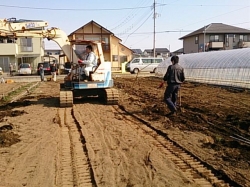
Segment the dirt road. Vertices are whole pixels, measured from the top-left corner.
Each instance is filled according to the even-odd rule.
[[[227,183],[244,186],[250,186],[249,175],[250,171],[249,154],[249,145],[228,138],[232,131],[249,139],[250,96],[248,92],[234,92],[223,89],[193,84],[185,84],[182,91],[182,100],[183,112],[174,118],[168,118],[164,116],[168,111],[162,100],[163,90],[159,90],[153,85],[158,85],[160,79],[152,78],[140,78],[136,80],[132,78],[115,78],[115,86],[119,89],[120,97],[119,106],[106,106],[92,99],[77,101],[73,108],[59,108],[59,84],[52,82],[44,82],[30,94],[21,101],[2,106],[0,114],[0,187],[39,186],[43,187],[58,186],[174,186],[202,186],[223,185]],[[227,128],[218,128],[223,124]],[[230,97],[235,102],[228,102]],[[210,102],[212,97],[215,102]]]

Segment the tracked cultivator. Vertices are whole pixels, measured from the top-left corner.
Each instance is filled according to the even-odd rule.
[[[70,41],[66,33],[58,28],[54,27],[47,29],[44,28],[48,26],[48,22],[40,20],[24,20],[22,19],[18,20],[15,18],[8,19],[0,19],[0,27],[1,31],[0,34],[3,39],[9,39],[14,40],[17,38],[31,37],[32,38],[47,38],[48,40],[52,40],[58,44],[63,51],[67,59],[67,62],[71,62],[72,70],[69,75],[65,78],[64,83],[60,85],[60,107],[70,107],[73,105],[73,101],[75,97],[94,97],[99,98],[107,104],[118,104],[118,91],[113,88],[113,80],[111,74],[111,62],[104,62],[104,57],[102,49],[102,43],[100,42],[81,40],[74,40]],[[75,50],[77,45],[91,45],[96,47],[96,55],[100,62],[98,66],[94,68],[91,74],[88,82],[81,81],[81,76],[79,73],[79,63],[78,65],[79,58]]]
[[[80,65],[77,63],[72,63],[72,69],[69,75],[65,79],[63,84],[61,84],[60,97],[60,107],[72,107],[74,98],[93,97],[99,100],[99,101],[108,105],[114,105],[118,104],[118,100],[119,96],[118,91],[113,86],[113,80],[111,74],[112,74],[111,69],[111,62],[104,62],[101,43],[86,41],[71,41],[71,45],[87,45],[89,44],[97,46],[97,52],[100,62],[98,66],[94,68],[92,72],[90,72],[90,79],[86,82],[81,79],[81,75],[79,74],[80,70],[79,71]],[[73,60],[73,62],[75,61],[77,60]]]
[[[74,98],[85,97],[94,97],[100,101],[102,103],[109,105],[116,105],[118,104],[119,94],[117,89],[112,88],[108,88],[100,89],[102,88],[92,89],[81,89],[68,87],[64,87],[63,88],[64,84],[61,84],[60,97],[60,107],[72,107]],[[85,85],[87,83],[81,83]],[[75,84],[73,83],[72,83],[73,85]]]

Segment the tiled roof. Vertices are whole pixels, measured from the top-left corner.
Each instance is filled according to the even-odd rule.
[[[200,34],[203,34],[204,32],[208,34],[218,34],[222,33],[235,34],[244,34],[242,33],[246,34],[246,33],[250,34],[250,30],[245,29],[237,27],[224,24],[220,23],[212,23],[199,29],[191,33],[180,38],[178,39],[183,39],[188,37]]]
[[[156,53],[165,53],[170,51],[166,48],[155,48]],[[144,51],[148,52],[149,53],[153,52],[153,49],[145,49]]]
[[[142,54],[142,50],[140,49],[131,49],[134,53],[138,54]]]

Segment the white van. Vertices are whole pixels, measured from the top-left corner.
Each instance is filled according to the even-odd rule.
[[[144,57],[139,57],[141,58],[135,58],[130,61],[126,64],[126,71],[127,71],[133,74],[135,73],[136,74],[139,72],[146,72],[155,73],[155,71],[157,67],[163,60],[163,58]]]

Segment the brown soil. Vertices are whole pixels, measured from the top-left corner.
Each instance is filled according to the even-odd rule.
[[[156,147],[146,135],[138,131],[134,126],[136,122],[119,112],[120,108],[128,113],[134,114],[148,121],[154,128],[166,133],[169,137],[205,163],[219,172],[227,174],[231,179],[243,186],[250,186],[250,146],[230,137],[238,135],[250,139],[250,96],[248,91],[229,89],[200,84],[186,83],[181,88],[181,109],[176,116],[164,117],[169,111],[163,101],[164,89],[157,89],[161,79],[153,77],[125,77],[118,77],[113,80],[120,93],[119,107],[107,106],[92,100],[83,100],[81,105],[79,100],[73,109],[83,133],[89,153],[89,158],[95,178],[94,184],[98,186],[199,186],[193,181],[189,181],[181,171],[176,167],[174,163],[164,156]],[[59,170],[62,166],[60,162],[62,124],[58,117],[59,107],[59,84],[52,82],[44,82],[28,96],[17,102],[1,106],[0,111],[0,186],[8,187],[27,186],[34,187],[61,186]]]
[[[250,146],[229,137],[232,136],[237,137],[235,134],[243,136],[250,140],[250,91],[233,89],[194,83],[186,83],[182,85],[181,92],[181,109],[176,116],[167,117],[163,116],[170,112],[163,101],[163,97],[165,89],[156,89],[161,81],[159,78],[151,77],[144,78],[139,76],[138,78],[128,78],[125,80],[122,78],[115,78],[115,84],[121,91],[121,100],[120,105],[123,105],[125,109],[132,113],[135,113],[145,118],[155,124],[155,128],[161,129],[164,128],[168,135],[170,137],[202,160],[215,168],[224,172],[234,180],[243,185],[250,186]]]

